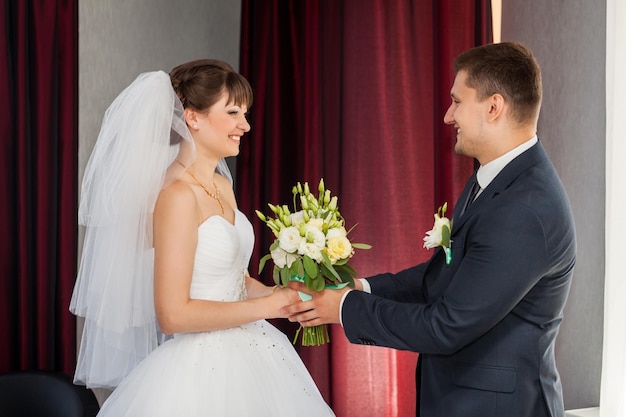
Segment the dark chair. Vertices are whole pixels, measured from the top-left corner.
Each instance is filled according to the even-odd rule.
[[[37,371],[19,371],[0,375],[0,417],[95,417],[99,409],[98,401],[92,391],[82,386],[73,385],[71,377],[59,372]]]

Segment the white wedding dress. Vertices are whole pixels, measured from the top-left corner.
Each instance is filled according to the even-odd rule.
[[[214,416],[253,417],[318,417],[334,415],[323,399],[310,375],[286,335],[264,320],[227,329],[177,335],[162,344],[142,361],[122,382],[105,402],[98,416],[103,417]],[[212,216],[199,226],[197,248],[191,290],[191,298],[224,301],[237,301],[245,298],[244,272],[249,262],[254,242],[252,226],[244,214],[236,210],[234,226],[220,216]]]

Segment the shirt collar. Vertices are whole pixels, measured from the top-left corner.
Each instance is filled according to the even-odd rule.
[[[527,141],[501,156],[484,165],[481,165],[477,171],[477,181],[481,189],[485,189],[502,170],[509,163],[518,156],[530,148],[538,142],[537,134],[535,135]]]

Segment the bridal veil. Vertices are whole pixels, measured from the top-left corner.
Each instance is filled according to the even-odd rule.
[[[83,177],[79,210],[79,223],[86,227],[84,244],[77,278],[70,306],[70,312],[85,318],[84,327],[74,381],[92,387],[114,388],[140,361],[158,345],[160,336],[154,310],[153,293],[153,265],[152,220],[155,203],[161,189],[181,176],[195,159],[195,149],[193,140],[185,122],[183,107],[172,87],[169,75],[161,71],[142,73],[118,96],[106,111],[98,138]],[[221,160],[217,170],[232,181],[226,162]]]

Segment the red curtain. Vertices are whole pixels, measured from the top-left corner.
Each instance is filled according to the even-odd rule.
[[[76,272],[77,220],[77,41],[78,33],[77,0],[0,0],[0,54],[3,58],[0,62],[0,197],[0,372],[30,369],[56,370],[72,374],[75,362],[76,323],[68,308]]]
[[[252,263],[253,275],[259,258],[267,252],[273,236],[254,214],[255,209],[268,213],[267,203],[290,204],[293,183],[304,180],[316,185],[321,176],[338,199],[348,226],[358,225],[351,234],[352,240],[373,244],[371,251],[358,251],[352,263],[362,277],[385,271],[396,271],[427,259],[431,253],[422,248],[424,232],[432,227],[434,210],[446,201],[451,207],[473,169],[472,160],[455,156],[453,130],[442,122],[450,101],[449,93],[454,77],[452,61],[460,51],[491,41],[489,0],[458,1],[450,0],[361,0],[327,1],[243,0],[240,70],[250,81],[256,96],[250,112],[252,131],[243,139],[237,165],[237,192],[241,209],[253,220],[257,241]],[[414,371],[417,354],[349,344],[339,326],[333,326],[330,345],[298,349],[322,392],[339,416],[406,416],[415,414],[415,392]],[[291,336],[297,326],[279,320],[275,324]],[[269,284],[271,277],[265,273],[261,278]]]

